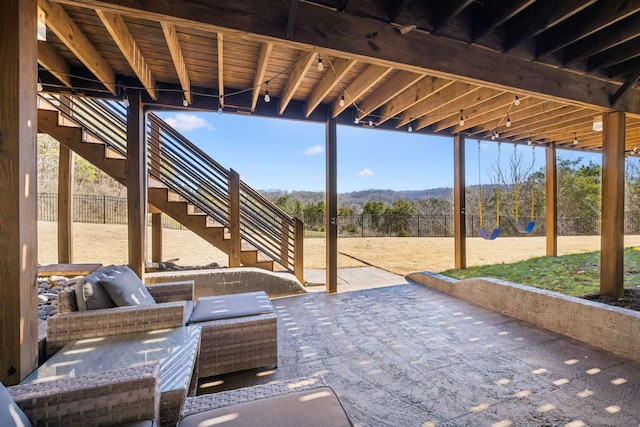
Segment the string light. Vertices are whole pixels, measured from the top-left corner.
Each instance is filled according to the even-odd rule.
[[[38,79],[37,86],[37,91],[39,92],[43,91],[43,87],[40,79]]]
[[[464,126],[465,122],[463,116],[463,110],[460,110],[459,123],[460,126]]]
[[[372,119],[369,119],[369,126],[372,127],[373,127],[373,123]]]
[[[576,133],[574,131],[574,136],[573,145],[579,144],[578,143],[578,141]]]
[[[265,103],[269,103],[270,102],[270,98],[268,88],[268,82],[266,82],[265,85],[265,90],[264,101]]]
[[[412,121],[412,119],[411,119],[408,126],[408,132],[411,133],[413,132]]]
[[[497,130],[496,130],[494,135],[495,137],[495,139],[499,139],[499,135],[500,136]]]
[[[183,107],[188,107],[189,105],[188,101],[187,101],[186,97],[184,97],[182,103]]]
[[[506,123],[506,127],[511,127],[511,122],[509,117],[507,114]]]
[[[355,123],[356,125],[360,123],[360,119],[357,117],[355,117],[354,121],[354,125]]]
[[[518,96],[516,95],[514,95],[514,99],[513,104],[516,106],[520,105],[520,100]]]
[[[343,107],[345,104],[345,99],[344,94],[342,94],[339,102],[340,107]]]
[[[123,103],[125,107],[129,107],[130,104],[129,101],[128,97],[125,92],[123,96]]]
[[[318,55],[318,59],[317,66],[318,71],[323,71],[324,67],[322,59],[320,55]]]
[[[532,141],[530,137],[527,141],[527,145],[531,146],[532,145]]]

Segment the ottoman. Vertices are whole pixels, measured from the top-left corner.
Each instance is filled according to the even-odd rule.
[[[267,366],[277,366],[278,361],[277,340],[277,318],[268,295],[264,291],[199,298],[188,323],[201,326],[201,344],[199,358],[199,379],[216,375]]]

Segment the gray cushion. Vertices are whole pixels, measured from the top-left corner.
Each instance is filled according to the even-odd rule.
[[[78,280],[75,286],[76,292],[76,299],[79,311],[93,310],[97,309],[112,308],[116,306],[112,299],[108,295],[100,284],[99,281],[112,271],[117,268],[114,264],[100,269]]]
[[[19,426],[30,427],[32,424],[21,409],[20,409],[6,389],[3,384],[0,383],[0,426],[5,427],[10,427]]]
[[[264,292],[254,292],[207,297],[199,298],[197,302],[190,320],[191,323],[250,316],[269,313],[273,313],[273,307],[268,295]]]
[[[227,427],[348,427],[352,425],[341,404],[330,387],[321,387],[315,389],[282,395],[206,411],[187,416],[179,421],[178,427],[190,427],[216,425]]]
[[[151,305],[156,303],[156,302],[137,275],[127,266],[118,266],[102,278],[99,283],[117,306]]]

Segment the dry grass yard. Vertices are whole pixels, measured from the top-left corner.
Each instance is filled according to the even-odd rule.
[[[410,272],[426,270],[438,272],[453,268],[454,243],[452,238],[410,238],[383,237],[379,238],[344,238],[338,240],[339,268],[372,265],[403,276]],[[127,263],[127,231],[125,225],[112,225],[77,223],[74,226],[74,262],[99,262],[105,264]],[[489,241],[478,238],[467,238],[467,260],[469,266],[514,261],[545,255],[545,237],[507,237]],[[178,258],[177,264],[182,266],[203,265],[216,262],[220,265],[227,265],[226,255],[209,245],[203,240],[189,231],[164,229],[164,260]],[[39,243],[38,258],[40,264],[57,263],[56,222],[38,222]],[[599,236],[559,237],[559,255],[579,252],[599,250],[600,240]],[[305,239],[305,268],[324,268],[325,258],[325,248],[324,239]],[[640,236],[626,236],[625,246],[640,246]]]

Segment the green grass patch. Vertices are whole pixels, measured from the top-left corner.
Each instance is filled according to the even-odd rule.
[[[440,274],[459,279],[482,277],[490,277],[557,292],[568,295],[581,295],[599,290],[600,251],[595,251],[556,257],[536,257],[521,261],[508,264],[504,263],[484,266],[475,266],[460,270],[447,270]],[[625,287],[640,285],[640,248],[625,248],[624,255],[624,279]]]

